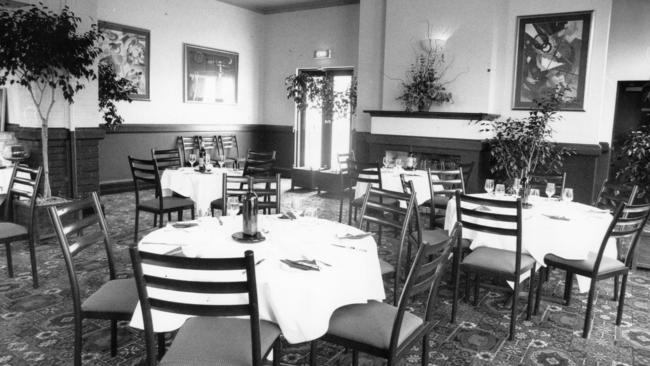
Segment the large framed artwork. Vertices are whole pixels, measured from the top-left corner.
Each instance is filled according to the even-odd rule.
[[[149,74],[150,62],[150,32],[145,29],[138,28],[101,21],[98,21],[99,29],[104,38],[100,41],[100,45],[102,52],[100,56],[100,62],[112,65],[118,77],[123,77],[131,81],[137,88],[137,92],[130,97],[135,100],[149,100],[150,84]]]
[[[583,111],[588,50],[592,15],[591,11],[518,17],[517,46],[516,53],[513,104],[513,109],[530,109],[534,104],[534,100],[538,100],[559,86],[567,88],[560,110],[566,110]]]
[[[232,104],[237,104],[238,64],[239,53],[185,44],[184,45],[184,102],[209,103]]]

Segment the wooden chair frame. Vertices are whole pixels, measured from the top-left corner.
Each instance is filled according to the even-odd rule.
[[[224,156],[226,160],[226,166],[230,162],[234,168],[239,168],[240,157],[237,139],[237,136],[233,134],[234,135],[221,135],[217,136],[217,148],[220,154]],[[232,153],[230,153],[234,151],[234,157]]]
[[[531,188],[536,188],[540,190],[540,194],[545,194],[545,191],[547,183],[554,183],[555,185],[556,192],[554,196],[562,197],[562,194],[565,188],[566,178],[566,173],[559,174],[531,174],[529,178],[529,184]]]
[[[446,202],[443,207],[436,207],[435,198],[437,196],[441,196],[448,200],[453,198],[456,191],[460,190],[461,193],[465,194],[465,187],[464,174],[462,168],[458,166],[458,168],[446,170],[437,170],[427,169],[427,176],[429,183],[430,195],[431,199],[423,205],[427,205],[430,210],[430,219],[429,224],[431,229],[436,228],[436,220],[442,218],[444,219],[445,215],[437,213],[437,211],[446,211]],[[438,190],[434,189],[434,185],[442,186],[443,190]],[[439,180],[433,180],[433,176],[437,176]]]
[[[159,149],[151,148],[151,154],[152,158],[156,163],[158,167],[161,171],[170,168],[182,167],[181,151],[178,147],[174,149]]]
[[[359,162],[355,160],[348,159],[349,175],[350,186],[355,188],[358,183],[365,183],[372,187],[373,186],[379,189],[383,189],[381,177],[381,170],[379,162]],[[361,199],[355,199],[356,192],[356,188],[349,190],[348,224],[348,225],[352,225],[353,210],[355,221],[357,216],[357,210],[361,207],[363,200]]]

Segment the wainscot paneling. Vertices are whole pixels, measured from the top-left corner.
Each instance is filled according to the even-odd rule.
[[[276,150],[277,154],[277,170],[285,175],[289,173],[293,163],[293,132],[291,126],[287,126],[252,124],[245,125],[199,124],[124,124],[114,131],[107,132],[105,138],[99,143],[99,158],[101,163],[99,169],[99,177],[102,193],[109,193],[123,191],[132,189],[132,180],[127,157],[131,155],[137,157],[151,159],[151,148],[171,148],[175,147],[177,136],[192,136],[199,135],[206,136],[235,134],[238,140],[240,156],[245,157],[247,150],[265,151]]]

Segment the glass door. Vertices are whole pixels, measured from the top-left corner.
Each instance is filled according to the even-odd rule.
[[[299,73],[308,73],[321,86],[319,98],[309,102],[307,108],[298,113],[296,131],[297,161],[299,166],[315,170],[322,169],[337,168],[336,155],[343,153],[348,153],[350,149],[350,139],[351,117],[349,102],[349,91],[352,80],[352,69],[338,70],[300,70]]]

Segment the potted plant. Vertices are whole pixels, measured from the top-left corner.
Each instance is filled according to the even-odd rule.
[[[493,133],[493,137],[487,140],[490,147],[491,166],[490,170],[495,177],[507,180],[521,178],[524,183],[529,175],[534,173],[543,174],[561,171],[565,157],[574,153],[570,150],[559,146],[552,140],[553,130],[550,124],[559,121],[563,118],[557,114],[557,110],[563,99],[566,88],[559,88],[552,91],[539,101],[535,101],[535,108],[531,110],[527,118],[508,118],[504,120],[486,121],[480,122],[481,130]]]
[[[129,80],[125,78],[118,78],[112,65],[100,62],[98,66],[98,75],[99,73],[98,84],[99,110],[102,114],[105,122],[104,127],[108,130],[114,130],[120,126],[123,122],[123,118],[117,113],[117,108],[114,102],[121,101],[133,102],[130,95],[137,92],[137,86]]]
[[[344,91],[333,91],[333,81],[331,77],[316,78],[306,73],[291,74],[285,78],[286,96],[294,102],[299,110],[304,110],[310,104],[315,108],[323,108],[328,111],[331,111],[333,115],[343,115],[349,111],[352,115],[356,112],[357,90],[357,78],[353,75],[350,87]],[[332,116],[326,116],[330,121]]]
[[[67,103],[73,103],[76,93],[84,88],[84,82],[95,79],[94,62],[101,50],[95,45],[100,35],[95,24],[85,33],[78,33],[79,18],[66,6],[58,14],[41,5],[26,8],[0,10],[0,85],[17,84],[26,88],[36,108],[41,125],[43,168],[43,196],[46,201],[51,197],[48,151],[48,127],[51,111],[60,94]]]
[[[616,178],[622,182],[629,182],[638,186],[637,200],[646,202],[650,202],[650,126],[644,126],[639,129],[630,131],[620,150],[616,160],[619,167],[616,173]]]
[[[323,81],[319,79],[317,79],[306,73],[299,73],[297,74],[291,74],[285,78],[285,85],[287,93],[287,99],[292,99],[299,110],[304,110],[308,105],[308,103],[318,101],[321,94]]]
[[[416,107],[418,111],[428,111],[433,103],[439,104],[452,101],[452,93],[446,90],[446,85],[452,81],[443,81],[445,75],[449,67],[446,62],[444,53],[437,47],[430,47],[427,53],[417,55],[415,63],[411,64],[406,74],[406,80],[401,80],[402,94],[395,99],[401,101],[407,112],[412,112]]]

